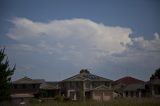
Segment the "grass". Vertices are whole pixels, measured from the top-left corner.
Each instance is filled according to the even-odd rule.
[[[40,103],[35,103],[23,105],[24,106],[160,106],[160,98],[125,98],[127,99],[122,98],[124,99],[119,99],[113,100],[106,102],[99,102],[93,101],[79,102],[81,101],[77,102],[58,102],[52,101]],[[8,103],[2,106],[20,106],[22,105],[11,104],[13,103]]]

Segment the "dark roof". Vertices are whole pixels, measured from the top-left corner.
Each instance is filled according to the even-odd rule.
[[[68,78],[64,80],[62,80],[62,82],[65,81],[83,81],[87,80],[96,81],[112,81],[112,80],[105,78],[95,75],[94,75],[89,72],[85,73],[87,72],[82,72],[74,76]]]
[[[24,77],[22,78],[12,82],[14,84],[40,84],[41,82],[37,80],[32,79],[27,77]]]
[[[128,76],[126,77],[124,77],[119,79],[113,82],[116,84],[121,84],[119,83],[127,85],[139,83],[144,83],[144,81],[138,79]]]
[[[141,89],[139,90],[144,90],[145,88],[145,84],[143,83],[144,84],[140,83],[138,84],[131,84],[125,87],[124,90],[125,91],[135,91]]]
[[[59,89],[59,87],[58,82],[45,82],[40,85],[40,89],[47,90]]]

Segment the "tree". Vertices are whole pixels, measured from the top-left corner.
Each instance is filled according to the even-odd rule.
[[[89,74],[90,72],[86,69],[81,69],[80,72],[80,74],[85,73]]]
[[[8,100],[10,97],[10,95],[11,91],[10,93],[11,89],[11,76],[13,75],[15,68],[15,66],[12,68],[9,67],[9,62],[7,57],[5,53],[4,54],[5,48],[2,49],[0,49],[0,102]]]
[[[155,79],[160,79],[160,68],[156,69],[154,74],[152,74],[152,77],[151,75],[150,80]]]

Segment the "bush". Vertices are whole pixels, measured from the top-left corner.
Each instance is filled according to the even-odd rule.
[[[34,98],[33,98],[28,102],[32,104],[39,103],[38,99]]]
[[[65,96],[64,101],[72,101],[72,99],[68,97],[66,97]]]
[[[64,101],[64,96],[57,96],[56,95],[55,100],[60,102]]]
[[[54,100],[55,100],[59,102],[70,101],[72,101],[72,99],[68,97],[60,96],[56,96]]]

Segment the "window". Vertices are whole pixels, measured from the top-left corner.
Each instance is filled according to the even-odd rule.
[[[36,87],[34,83],[32,86],[32,88],[35,88]]]
[[[109,86],[109,83],[107,82],[105,82],[105,86]]]
[[[14,85],[14,89],[17,89],[17,85]]]
[[[23,83],[22,88],[25,89],[26,87],[25,83],[24,85]]]
[[[74,82],[70,82],[70,88],[73,89],[74,87]]]
[[[86,88],[90,88],[90,82],[86,82],[85,85]]]

